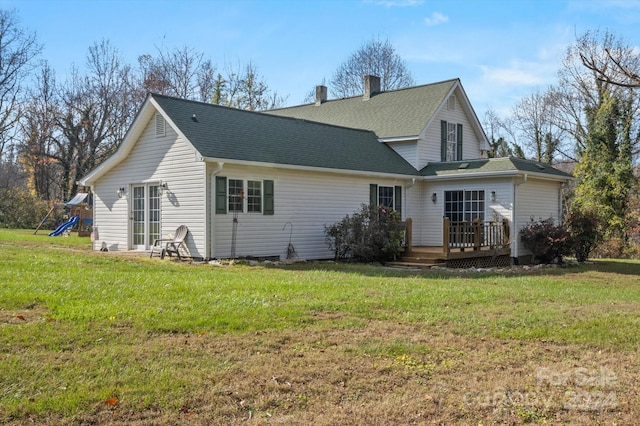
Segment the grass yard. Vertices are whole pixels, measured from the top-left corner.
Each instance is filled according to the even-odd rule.
[[[213,266],[89,251],[89,238],[48,238],[45,231],[0,230],[0,423],[12,425],[166,424],[407,425],[413,424],[464,425],[520,424],[631,425],[640,419],[640,357],[640,262],[604,261],[588,265],[525,271],[506,270],[492,273],[417,272],[370,266],[314,262],[283,266]]]

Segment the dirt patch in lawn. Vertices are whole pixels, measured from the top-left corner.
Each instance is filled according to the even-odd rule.
[[[33,418],[38,424],[103,424],[107,425],[182,424],[226,425],[231,424],[317,425],[506,424],[544,423],[557,424],[633,424],[639,416],[640,398],[637,384],[640,380],[640,365],[636,353],[604,350],[597,348],[548,342],[473,338],[452,334],[442,329],[390,322],[371,322],[360,328],[251,333],[240,335],[150,335],[143,345],[174,359],[216,359],[215,367],[194,370],[192,366],[175,372],[177,382],[188,378],[190,386],[184,388],[174,407],[132,407],[125,396],[117,400],[101,401],[70,418]],[[22,419],[11,424],[28,424],[33,419]]]

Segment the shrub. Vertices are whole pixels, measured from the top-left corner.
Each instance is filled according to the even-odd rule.
[[[600,224],[599,218],[594,212],[582,211],[574,208],[566,217],[567,228],[571,236],[574,253],[578,262],[583,262],[587,261],[591,252],[594,248],[597,242],[601,239]]]
[[[531,251],[534,257],[538,262],[546,264],[557,262],[562,262],[562,257],[571,253],[572,245],[572,240],[568,231],[562,225],[555,225],[552,217],[544,220],[533,221],[520,231],[520,238],[525,247]]]
[[[17,188],[0,190],[0,226],[4,228],[22,228],[24,229],[35,228],[46,214],[49,208],[46,202],[40,201],[23,189]]]
[[[391,209],[381,206],[362,205],[361,209],[350,216],[346,216],[340,222],[325,227],[325,231],[327,242],[334,253],[336,260],[343,260],[348,259],[367,262],[376,261],[382,262],[396,259],[403,246],[403,230],[401,226],[399,213]]]

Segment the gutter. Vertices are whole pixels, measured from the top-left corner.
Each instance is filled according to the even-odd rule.
[[[375,171],[339,169],[331,168],[326,168],[314,166],[305,166],[276,163],[272,163],[238,160],[233,160],[208,157],[203,157],[199,160],[206,162],[214,162],[224,164],[225,161],[234,164],[248,166],[275,168],[293,170],[310,171],[339,174],[344,174],[362,176],[373,176],[406,180],[407,179],[415,179],[417,175],[382,172]]]
[[[517,262],[519,250],[518,222],[517,207],[518,203],[517,202],[518,187],[528,181],[528,174],[525,173],[521,182],[514,180],[513,191],[512,227],[514,235],[513,238],[514,257]]]

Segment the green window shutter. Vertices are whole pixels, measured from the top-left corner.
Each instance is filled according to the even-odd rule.
[[[379,205],[378,204],[378,185],[376,184],[370,184],[370,205],[374,207]]]
[[[463,147],[463,125],[458,123],[457,128],[457,149],[456,147],[457,155],[457,160],[459,161],[463,159],[462,153]]]
[[[441,161],[444,162],[446,161],[447,145],[447,122],[443,120],[441,122]]]
[[[263,215],[274,215],[274,180],[263,180],[264,194],[264,208]]]
[[[401,217],[402,213],[402,187],[400,186],[395,186],[394,193],[394,201],[395,209],[400,215]]]
[[[226,201],[227,197],[227,178],[220,176],[216,176],[215,182],[216,188],[215,187],[216,201],[216,205],[215,210],[216,214],[227,214],[227,205]]]

